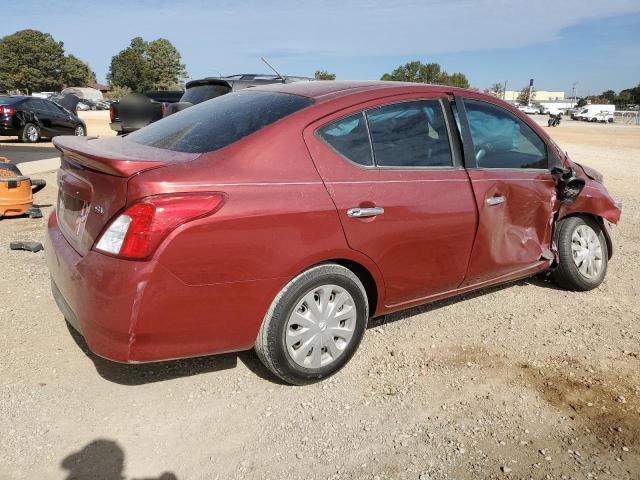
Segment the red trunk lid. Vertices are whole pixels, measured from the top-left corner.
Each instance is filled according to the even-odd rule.
[[[127,186],[129,178],[146,170],[161,167],[171,163],[196,159],[199,155],[171,151],[140,145],[122,138],[104,139],[66,136],[54,138],[54,144],[61,153],[61,165],[58,175],[59,192],[57,206],[58,224],[63,234],[72,247],[82,256],[88,253],[107,223],[121,210],[127,205]]]

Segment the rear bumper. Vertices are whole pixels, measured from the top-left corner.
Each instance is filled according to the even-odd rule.
[[[2,125],[0,122],[0,135],[5,136],[19,136],[21,131],[20,129],[17,129],[13,126]]]
[[[112,122],[109,124],[111,129],[119,133],[129,133],[137,130],[136,128],[126,127],[122,125],[122,122],[117,121],[119,122]]]
[[[270,303],[282,285],[282,279],[274,279],[195,286],[185,284],[156,260],[141,262],[118,259],[92,251],[82,257],[71,247],[58,228],[56,216],[52,214],[49,220],[45,251],[52,282],[53,296],[65,317],[84,337],[90,349],[102,357],[115,361],[129,363],[155,361],[220,353],[249,349],[254,345],[258,330]]]

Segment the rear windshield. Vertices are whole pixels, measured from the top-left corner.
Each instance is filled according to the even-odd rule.
[[[0,94],[0,105],[10,105],[15,104],[22,100],[23,100],[23,98],[19,98],[7,96],[1,96]]]
[[[312,104],[312,100],[303,96],[272,92],[248,91],[244,90],[227,94],[194,106],[172,115],[130,134],[125,138],[140,144],[179,152],[198,153],[210,152],[227,146],[283,118]]]
[[[157,102],[164,102],[171,103],[180,101],[183,94],[183,91],[147,91],[143,94],[147,97]]]
[[[231,88],[226,85],[199,85],[187,88],[180,100],[182,102],[189,102],[195,105],[196,104],[212,99],[230,92]]]

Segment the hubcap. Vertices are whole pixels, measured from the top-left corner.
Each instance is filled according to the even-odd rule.
[[[37,129],[33,126],[30,125],[27,129],[27,137],[31,142],[36,141],[38,136]]]
[[[78,136],[83,136],[84,134],[84,130],[81,126],[77,126],[75,130],[75,135]]]
[[[297,364],[306,368],[320,368],[333,362],[343,354],[352,339],[355,330],[357,315],[356,307],[353,298],[346,289],[336,285],[324,285],[307,292],[298,302],[286,323],[285,338],[287,350],[292,360]]]
[[[602,269],[603,263],[603,255],[602,248],[599,237],[593,229],[587,225],[580,225],[572,232],[572,250],[573,260],[579,271],[585,278],[593,279],[599,275]]]

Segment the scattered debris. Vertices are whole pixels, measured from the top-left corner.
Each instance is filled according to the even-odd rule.
[[[43,216],[41,209],[37,207],[32,207],[27,210],[26,214],[31,218],[42,218]]]
[[[33,241],[14,241],[10,243],[10,250],[23,250],[30,251],[35,253],[39,251],[44,249],[43,244],[39,242]]]

